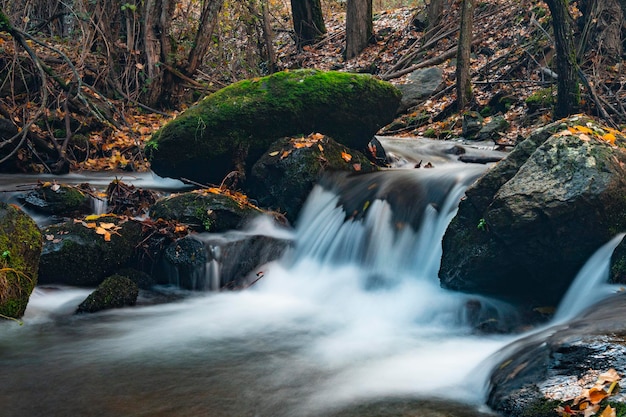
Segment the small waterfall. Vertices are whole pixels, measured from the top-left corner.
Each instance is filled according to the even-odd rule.
[[[553,324],[558,324],[571,320],[585,310],[610,294],[617,291],[620,286],[608,284],[611,256],[613,252],[623,239],[626,234],[622,233],[616,236],[596,251],[579,272],[560,303],[553,319]]]

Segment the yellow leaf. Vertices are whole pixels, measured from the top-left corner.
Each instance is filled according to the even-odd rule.
[[[352,156],[351,155],[347,153],[342,151],[341,156],[346,162],[350,162],[352,158]]]
[[[117,226],[113,223],[100,223],[100,227],[104,229],[110,229],[115,227]]]
[[[99,219],[103,215],[92,214],[94,215],[89,215],[85,217],[85,219],[86,221],[90,221]]]
[[[318,149],[319,149],[321,153],[322,151],[323,153],[324,149],[321,144],[318,144]]]
[[[269,156],[273,157],[278,155],[279,153],[279,151],[275,151],[270,153],[269,152]]]
[[[601,412],[600,417],[616,417],[616,411],[610,405],[606,405],[608,406]]]
[[[581,133],[590,134],[594,133],[593,132],[593,130],[587,127],[579,125],[577,125],[572,128]]]

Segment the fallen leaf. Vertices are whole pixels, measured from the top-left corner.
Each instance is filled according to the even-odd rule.
[[[589,390],[588,397],[590,402],[593,404],[597,404],[599,403],[608,396],[607,392],[603,390],[605,389],[599,388],[594,387],[590,389]]]
[[[600,417],[616,417],[616,412],[614,408],[613,409],[610,405],[606,405],[608,406],[601,412]]]
[[[46,240],[50,241],[54,240],[54,235],[52,234],[47,234],[45,235],[46,239]]]
[[[610,368],[609,370],[599,375],[598,380],[598,384],[603,384],[609,382],[615,382],[620,380],[621,378],[620,376],[614,368]]]
[[[350,162],[352,158],[352,156],[351,155],[347,153],[342,151],[341,156],[346,162]]]
[[[321,144],[318,144],[318,148],[322,153],[324,150],[324,149]]]

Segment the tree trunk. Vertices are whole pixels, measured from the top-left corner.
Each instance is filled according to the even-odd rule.
[[[624,24],[624,14],[618,0],[584,0],[578,5],[584,16],[584,26],[581,38],[581,44],[578,50],[579,56],[583,56],[586,51],[594,51],[610,61],[604,64],[613,64],[621,61],[623,48],[622,43],[622,31]]]
[[[271,74],[275,72],[277,68],[277,63],[276,56],[273,45],[273,31],[271,26],[271,22],[269,10],[269,0],[263,0],[261,3],[262,13],[263,31],[263,35],[267,52],[268,72]]]
[[[457,54],[456,80],[457,103],[459,111],[463,110],[471,100],[473,95],[472,90],[470,71],[470,61],[472,38],[472,33],[474,6],[474,0],[463,0],[461,6],[461,17],[459,38]]]
[[[556,68],[558,76],[558,82],[557,101],[554,111],[554,117],[558,119],[568,116],[577,112],[580,104],[580,91],[578,81],[578,66],[574,44],[574,40],[572,22],[567,7],[567,0],[545,0],[551,12],[555,40],[556,54]]]
[[[362,52],[372,39],[373,35],[373,19],[372,0],[347,0],[346,25],[346,48],[345,55],[346,59],[352,59]]]
[[[426,33],[427,33],[436,26],[440,22],[443,12],[445,0],[431,0],[428,7],[427,18],[428,22],[428,26],[426,29]]]
[[[144,38],[145,62],[144,69],[149,85],[144,100],[145,104],[154,107],[158,104],[169,105],[173,86],[171,75],[161,63],[171,64],[169,61],[171,56],[172,48],[169,36],[171,22],[175,4],[170,0],[145,0],[144,24],[142,30]]]
[[[216,25],[218,16],[224,2],[224,0],[204,0],[202,11],[192,50],[190,52],[188,60],[188,64],[185,72],[189,76],[193,76],[193,75],[200,65],[208,50],[211,42],[213,32]]]
[[[292,14],[294,29],[296,36],[296,41],[298,48],[313,43],[326,33],[325,23],[324,22],[320,0],[291,0]]]

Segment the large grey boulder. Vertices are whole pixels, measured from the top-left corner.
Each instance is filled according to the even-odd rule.
[[[232,171],[243,173],[265,152],[272,142],[282,137],[317,132],[331,136],[338,142],[351,148],[365,149],[375,133],[383,126],[392,121],[399,104],[401,93],[393,85],[364,74],[354,74],[332,71],[299,70],[278,73],[265,77],[241,81],[210,95],[180,115],[155,133],[146,147],[152,169],[161,176],[191,179],[201,183],[220,184],[223,178]]]
[[[619,232],[626,230],[626,154],[622,149],[612,145],[603,139],[612,137],[591,120],[579,117],[575,117],[548,126],[534,133],[514,150],[509,156],[470,187],[444,237],[442,262],[439,274],[443,286],[450,289],[493,296],[528,305],[539,306],[556,305],[565,292],[578,271],[593,252]]]

